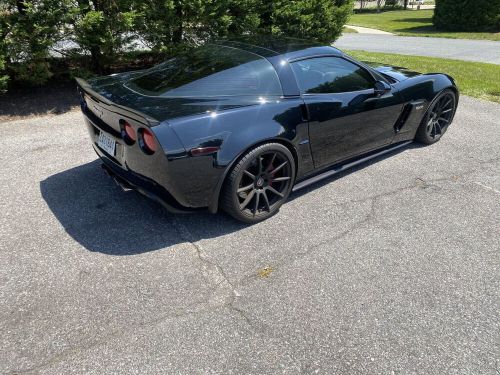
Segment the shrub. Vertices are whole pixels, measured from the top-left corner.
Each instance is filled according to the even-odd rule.
[[[135,23],[138,13],[133,8],[131,4],[123,4],[120,9],[120,1],[115,1],[109,2],[106,1],[102,2],[95,2],[94,7],[86,6],[80,6],[74,13],[74,31],[71,39],[84,51],[91,54],[91,68],[98,73],[107,73],[109,70],[109,65],[114,59],[117,53],[126,49],[135,37],[133,33]]]
[[[398,5],[398,0],[386,0],[385,2],[385,6],[388,7],[394,7]]]
[[[436,0],[436,7],[433,20],[434,25],[438,28],[443,30],[458,31],[500,31],[500,0]]]
[[[7,88],[8,77],[5,73],[5,52],[4,47],[5,49],[4,42],[4,37],[2,25],[0,22],[0,38],[1,36],[0,43],[0,93],[6,92]]]
[[[273,18],[273,24],[272,29],[273,33],[283,34],[289,36],[312,39],[327,43],[331,43],[341,35],[344,24],[347,22],[352,12],[353,6],[352,0],[284,0],[273,2],[274,6],[272,18]]]
[[[4,75],[5,61],[5,60],[3,56],[0,53],[0,93],[6,92],[7,88],[8,77],[9,78],[5,73]]]
[[[7,65],[7,70],[13,79],[36,85],[40,85],[46,82],[51,76],[50,67],[47,61],[50,50],[62,36],[62,30],[67,14],[66,0],[43,0],[23,1],[5,0],[0,7],[0,28],[2,32],[2,48]]]
[[[268,33],[316,40],[331,44],[339,35],[353,10],[353,0],[132,0],[0,0],[0,87],[5,87],[6,81],[4,70],[9,73],[11,81],[42,85],[55,74],[58,78],[64,65],[53,58],[62,54],[65,61],[80,62],[78,68],[71,64],[65,64],[73,72],[102,74],[111,72],[120,61],[120,57],[129,52],[146,47],[150,48],[154,54],[175,52],[190,46],[197,45],[215,37]]]

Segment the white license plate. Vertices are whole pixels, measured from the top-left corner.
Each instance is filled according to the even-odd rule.
[[[105,151],[112,156],[115,156],[115,149],[116,143],[114,139],[109,135],[101,131],[99,135],[97,145]]]

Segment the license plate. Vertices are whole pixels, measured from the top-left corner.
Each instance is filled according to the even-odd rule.
[[[105,133],[101,131],[99,135],[97,145],[101,148],[106,152],[112,156],[115,156],[115,149],[116,143],[114,139],[112,137]]]

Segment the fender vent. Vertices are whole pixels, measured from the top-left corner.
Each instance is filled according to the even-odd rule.
[[[301,104],[300,107],[301,112],[302,116],[302,121],[308,121],[310,120],[309,116],[309,112],[307,106],[305,104]]]
[[[400,131],[408,119],[410,115],[413,108],[413,104],[406,104],[403,108],[399,117],[396,122],[394,126],[394,129],[396,133],[400,132]]]

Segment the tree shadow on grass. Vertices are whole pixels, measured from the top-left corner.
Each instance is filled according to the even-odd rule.
[[[436,29],[432,26],[418,26],[414,27],[411,27],[396,29],[392,32],[399,33],[409,34],[413,35],[418,36],[418,34],[426,34],[424,35],[433,34],[442,34],[443,32]]]
[[[432,16],[427,18],[406,18],[394,19],[393,22],[416,23],[423,24],[421,23],[426,23],[431,24],[427,27],[432,27]]]
[[[445,30],[440,30],[435,28],[432,21],[432,17],[427,18],[405,18],[392,20],[395,22],[402,23],[414,23],[419,25],[417,26],[410,26],[394,29],[393,32],[397,33],[420,34],[442,34],[448,32]],[[425,25],[421,25],[424,23]]]

